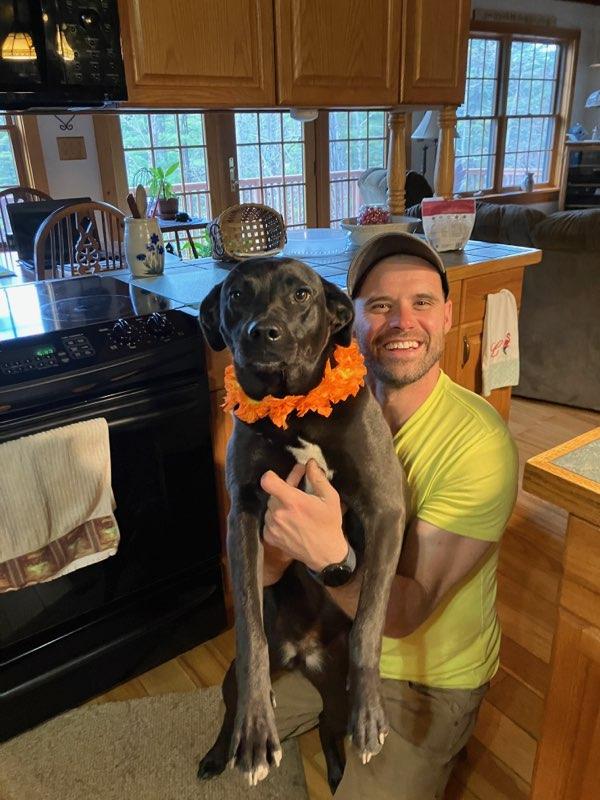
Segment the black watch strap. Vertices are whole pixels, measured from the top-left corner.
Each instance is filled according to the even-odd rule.
[[[346,584],[353,576],[356,570],[357,560],[355,552],[351,545],[348,542],[348,552],[344,560],[340,562],[328,565],[319,572],[309,569],[310,574],[319,582],[325,586],[336,587]]]

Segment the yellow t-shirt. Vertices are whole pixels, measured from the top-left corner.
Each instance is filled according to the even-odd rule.
[[[514,506],[517,491],[518,459],[516,448],[502,419],[487,401],[452,381],[442,372],[434,391],[398,432],[394,439],[396,450],[406,472],[411,494],[408,522],[416,517],[455,534],[498,543]],[[429,619],[411,634],[400,639],[382,638],[381,677],[413,681],[436,687],[459,688],[477,688],[489,680],[498,669],[500,628],[495,609],[498,544],[485,562],[462,581],[440,605]]]

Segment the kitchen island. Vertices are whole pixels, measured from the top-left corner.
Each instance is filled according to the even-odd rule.
[[[538,748],[530,800],[596,800],[600,781],[600,726],[598,712],[600,693],[600,427],[595,429],[530,459],[525,466],[523,485],[525,490],[566,510],[568,515],[557,621],[552,654],[550,686],[546,696],[542,734]]]

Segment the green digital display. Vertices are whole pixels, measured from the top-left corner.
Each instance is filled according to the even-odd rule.
[[[49,346],[40,347],[33,352],[36,357],[42,357],[56,354],[56,350],[54,346],[49,345]]]

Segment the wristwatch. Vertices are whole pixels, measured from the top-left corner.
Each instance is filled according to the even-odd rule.
[[[348,542],[348,552],[343,561],[328,565],[320,571],[308,570],[311,575],[319,582],[325,586],[332,587],[338,587],[347,583],[353,577],[356,567],[357,561],[355,552]]]

